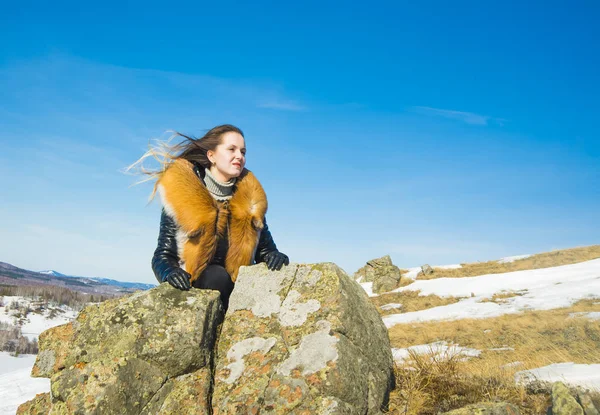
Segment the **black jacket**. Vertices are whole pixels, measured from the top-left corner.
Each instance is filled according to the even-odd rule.
[[[163,211],[161,215],[160,227],[157,247],[152,258],[152,268],[156,278],[159,282],[163,282],[168,274],[174,269],[179,267],[179,260],[176,233],[177,234],[178,227],[174,220]],[[256,263],[265,262],[265,256],[269,253],[278,250],[270,232],[265,217],[264,222],[264,227],[261,231],[254,259]],[[225,259],[229,244],[226,237],[218,240],[217,250],[211,263],[224,266]],[[199,178],[204,184],[204,169],[197,165],[193,169]]]

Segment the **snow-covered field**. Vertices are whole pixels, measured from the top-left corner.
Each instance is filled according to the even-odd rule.
[[[0,352],[0,415],[14,415],[19,405],[33,398],[36,394],[50,391],[50,380],[43,378],[31,378],[30,373],[36,358],[36,355],[21,355],[17,357],[12,356],[7,352]],[[18,303],[24,307],[32,305],[32,299],[18,296],[3,296],[4,306],[0,307],[0,322],[21,326],[22,334],[30,340],[37,339],[40,333],[52,327],[66,323],[72,320],[76,317],[77,312],[69,307],[65,306],[51,306],[39,313],[30,312],[23,318],[18,317],[19,312],[12,305]],[[51,312],[54,316],[50,317]]]
[[[19,405],[35,397],[36,394],[50,391],[50,380],[45,378],[31,378],[30,373],[36,357],[35,355],[22,355],[18,357],[14,357],[6,352],[0,352],[0,367],[2,368],[0,372],[0,415],[14,415]]]
[[[427,280],[417,280],[406,286],[397,289],[392,292],[419,291],[422,296],[433,294],[443,297],[458,297],[462,299],[456,303],[413,312],[391,314],[382,317],[388,329],[396,324],[474,318],[482,319],[518,313],[528,310],[546,310],[570,306],[582,299],[600,297],[600,258],[580,263],[547,268],[459,278],[442,278]],[[578,385],[600,390],[600,364],[577,364],[565,362],[517,373],[516,380],[525,382],[535,379],[546,381],[555,381],[560,380],[573,385]],[[440,342],[423,345],[417,345],[401,349],[392,349],[394,358],[397,362],[401,362],[409,356],[409,350],[418,354],[428,353],[438,357],[460,355],[466,358],[477,356],[480,351]],[[586,313],[571,313],[570,318],[586,318],[592,320],[600,320],[600,312],[588,312]],[[504,298],[499,302],[481,302],[497,294],[515,293],[512,297]],[[408,270],[402,277],[414,280],[420,271],[420,266]],[[529,254],[503,258],[497,262],[506,263],[529,257]],[[369,296],[377,296],[372,291],[372,283],[360,283]],[[383,310],[401,309],[401,304],[391,303],[379,307]],[[457,265],[433,267],[452,269]],[[513,362],[510,366],[516,366],[521,362]]]
[[[12,309],[8,310],[13,303],[19,303],[25,306],[29,306],[33,300],[19,296],[3,296],[4,306],[0,307],[0,322],[8,323],[14,325],[20,325],[23,336],[31,340],[38,337],[40,333],[52,327],[66,323],[74,319],[77,312],[66,306],[55,306],[49,307],[40,313],[33,312],[29,312],[22,322],[22,324],[18,324],[17,311]],[[50,318],[53,309],[55,317]]]
[[[407,286],[397,289],[393,292],[410,291],[420,291],[420,295],[434,294],[443,297],[467,297],[456,303],[415,312],[387,315],[383,319],[388,328],[400,323],[432,321],[437,320],[452,320],[466,318],[487,318],[530,310],[545,310],[569,306],[580,300],[600,295],[600,258],[580,263],[548,268],[460,278],[443,278],[428,280],[418,280]],[[502,303],[481,302],[497,293],[507,292],[515,292],[521,295],[504,299]]]

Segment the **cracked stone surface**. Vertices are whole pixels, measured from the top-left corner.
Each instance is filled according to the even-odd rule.
[[[19,408],[19,413],[53,414],[248,414],[378,414],[384,409],[393,383],[393,362],[387,331],[379,315],[360,286],[333,263],[316,264],[291,264],[278,271],[269,271],[264,264],[241,268],[227,313],[224,317],[218,292],[209,290],[180,291],[165,284],[150,290],[111,300],[85,308],[72,323],[50,329],[40,335],[40,351],[31,375],[51,378],[51,394],[40,395]]]
[[[223,315],[218,292],[210,290],[193,290],[186,292],[175,289],[165,283],[153,289],[86,307],[73,322],[47,330],[39,338],[40,351],[32,372],[33,377],[51,377],[51,391],[50,414],[93,413],[104,414],[175,413],[209,413],[210,391],[212,387],[211,368],[218,324],[222,322]],[[181,403],[192,403],[193,412],[180,411]]]
[[[212,405],[214,414],[268,413],[273,414],[377,414],[385,407],[392,384],[392,358],[387,331],[379,315],[360,286],[333,263],[316,264],[291,264],[278,273],[269,271],[263,264],[241,269],[224,323],[218,345]],[[248,338],[270,340],[269,348],[253,348],[245,353],[243,371],[231,364],[236,362],[232,352]],[[268,306],[256,307],[264,298],[268,298]],[[236,382],[226,382],[234,372]]]
[[[356,280],[362,282],[373,282],[372,289],[374,293],[379,293],[391,291],[397,287],[401,278],[400,268],[393,264],[390,256],[386,254],[386,256],[368,261],[365,266],[356,271],[353,277]]]

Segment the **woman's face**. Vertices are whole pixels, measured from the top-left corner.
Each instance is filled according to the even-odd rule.
[[[227,182],[231,179],[240,175],[245,165],[245,155],[246,151],[244,138],[238,132],[226,132],[221,139],[221,144],[217,145],[214,151],[208,150],[207,155],[212,164],[211,171],[212,175],[219,181]]]

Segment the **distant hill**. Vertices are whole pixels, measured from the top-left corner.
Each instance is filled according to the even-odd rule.
[[[123,282],[105,278],[74,276],[69,276],[53,270],[39,272],[23,269],[4,262],[0,262],[0,285],[21,286],[37,286],[44,285],[64,287],[79,292],[92,294],[115,295],[121,295],[139,290],[145,290],[156,286],[151,284],[128,282]]]
[[[85,279],[117,287],[137,289],[140,290],[144,290],[152,288],[156,286],[156,284],[150,284],[118,281],[113,279],[94,277],[74,276],[63,274],[54,270],[48,270],[46,271],[41,271],[38,273],[59,277],[76,278]]]

